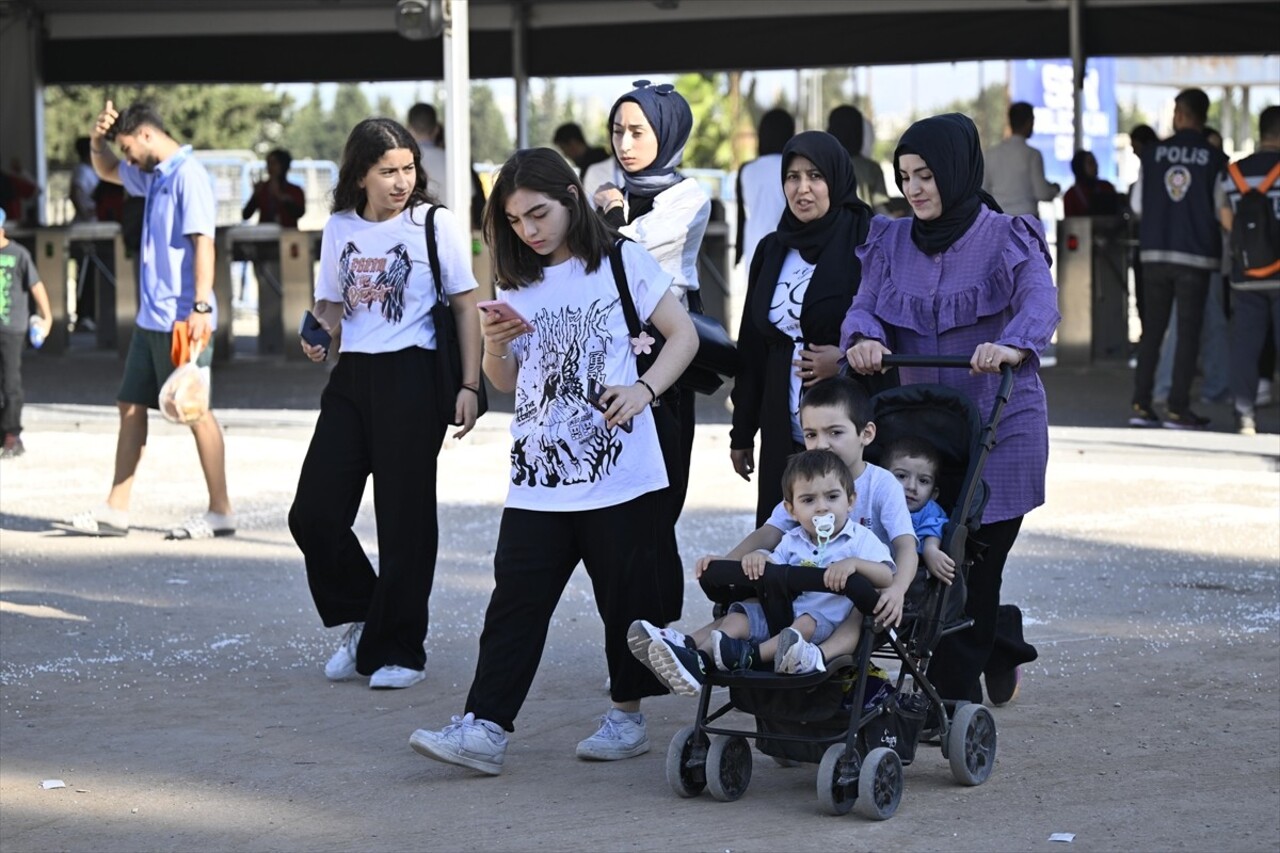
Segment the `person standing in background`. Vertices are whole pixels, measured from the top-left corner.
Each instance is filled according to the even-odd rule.
[[[4,227],[7,215],[0,207],[0,430],[3,434],[3,445],[0,449],[0,459],[13,459],[24,455],[25,449],[21,438],[22,428],[23,392],[21,370],[23,353],[27,345],[29,328],[35,326],[41,339],[47,336],[52,326],[52,317],[47,292],[39,277],[35,262],[26,248],[8,239]],[[29,319],[29,298],[36,303],[38,316]]]
[[[1190,389],[1199,352],[1204,310],[1211,274],[1219,268],[1222,249],[1222,238],[1215,201],[1216,188],[1227,159],[1203,134],[1209,106],[1208,94],[1195,88],[1182,90],[1175,98],[1173,121],[1175,135],[1144,149],[1141,170],[1129,203],[1140,218],[1139,236],[1148,314],[1140,343],[1129,422],[1130,427],[1164,427],[1176,429],[1204,429],[1211,422],[1190,409]],[[1159,417],[1152,409],[1156,371],[1162,342],[1177,298],[1178,337],[1165,417]]]
[[[579,169],[579,177],[585,182],[587,174],[591,167],[597,164],[612,160],[610,153],[603,146],[591,146],[586,141],[581,128],[578,124],[570,122],[561,125],[554,131],[553,142],[559,149]]]
[[[1230,276],[1233,304],[1230,335],[1231,347],[1231,390],[1233,396],[1236,432],[1242,435],[1256,435],[1255,407],[1258,403],[1259,363],[1268,336],[1280,333],[1280,264],[1265,275],[1247,275],[1241,264],[1234,259]],[[1270,177],[1272,184],[1265,194],[1270,212],[1277,221],[1276,228],[1280,230],[1280,106],[1270,106],[1263,110],[1259,120],[1259,139],[1256,152],[1234,164],[1230,174],[1223,178],[1220,218],[1225,233],[1230,235],[1243,193],[1233,174],[1237,171],[1242,181],[1248,188],[1258,188]],[[1280,256],[1279,245],[1272,248]]]
[[[842,105],[834,108],[829,114],[827,122],[827,132],[839,140],[848,153],[853,163],[853,173],[856,180],[858,197],[876,213],[885,213],[889,198],[883,170],[879,164],[864,154],[863,150],[867,145],[867,122],[861,111],[851,105]]]
[[[447,196],[448,179],[441,127],[436,109],[432,105],[420,102],[413,105],[409,110],[407,120],[409,130],[419,145],[421,164],[428,177],[427,192],[430,197],[443,203]]]
[[[1046,181],[1042,153],[1027,143],[1034,131],[1035,115],[1031,104],[1024,102],[1014,102],[1008,110],[1009,137],[989,149],[985,156],[986,166],[983,190],[989,193],[1008,215],[1038,215],[1039,201],[1050,201],[1061,193],[1060,185]]]
[[[776,229],[787,203],[778,176],[781,168],[783,148],[795,133],[795,119],[783,109],[770,109],[761,117],[757,132],[758,141],[757,158],[744,164],[739,168],[736,184],[737,210],[737,230],[735,242],[735,264],[741,262],[750,271],[752,255],[761,239]]]
[[[70,199],[72,203],[74,213],[72,223],[79,224],[98,221],[94,193],[100,182],[92,166],[89,136],[76,138],[75,145],[78,161],[72,172]],[[77,266],[77,282],[75,312],[75,330],[80,331],[94,331],[96,327],[96,292],[99,279],[97,268],[92,271],[93,279],[89,280],[86,265],[93,265],[98,244],[81,241],[74,245],[72,251]]]

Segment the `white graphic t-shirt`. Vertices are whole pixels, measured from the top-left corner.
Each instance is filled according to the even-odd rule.
[[[650,407],[631,420],[632,432],[607,428],[602,414],[588,403],[589,379],[610,386],[634,384],[638,377],[637,363],[609,259],[605,258],[593,274],[577,258],[545,268],[543,281],[514,290],[499,291],[498,298],[508,302],[534,326],[534,331],[512,341],[511,351],[519,364],[512,423],[511,482],[506,503],[507,507],[544,511],[580,511],[617,505],[669,485]],[[639,244],[623,242],[622,255],[626,277],[641,324],[646,322],[673,280]]]
[[[344,307],[340,352],[378,353],[393,352],[415,346],[427,349],[436,349],[435,329],[429,313],[437,301],[433,276],[429,265],[424,224],[428,206],[421,205],[383,222],[368,222],[349,210],[332,215],[324,228],[319,269],[315,289],[315,299],[341,303]],[[438,208],[434,222],[442,285],[447,294],[466,292],[477,287],[471,268],[470,246],[462,243],[454,215],[447,208]]]
[[[786,256],[781,267],[777,285],[770,303],[768,321],[784,335],[796,342],[793,351],[793,360],[797,359],[804,345],[800,322],[801,309],[815,266],[805,261],[797,250],[790,250]],[[797,443],[803,443],[803,435],[798,418],[799,404],[802,388],[801,379],[792,367],[790,374],[789,408],[792,436]]]
[[[865,463],[864,471],[855,481],[856,496],[850,519],[871,530],[879,540],[889,546],[900,535],[916,536],[901,483],[888,470],[870,463]],[[786,510],[784,504],[778,503],[766,523],[786,533],[800,526]]]

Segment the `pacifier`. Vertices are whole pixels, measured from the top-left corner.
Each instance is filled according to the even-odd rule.
[[[831,513],[825,514],[813,517],[813,523],[819,549],[819,559],[821,560],[825,553],[825,547],[835,531],[835,516]]]

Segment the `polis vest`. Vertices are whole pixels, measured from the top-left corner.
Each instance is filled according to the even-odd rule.
[[[1142,153],[1142,213],[1139,229],[1141,261],[1173,263],[1209,270],[1219,269],[1223,243],[1214,200],[1214,190],[1227,160],[1226,155],[1208,144],[1202,131],[1187,129],[1153,145]]]

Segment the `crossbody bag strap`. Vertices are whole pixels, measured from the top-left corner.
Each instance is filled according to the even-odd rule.
[[[610,248],[609,254],[613,275],[630,336],[634,338],[639,337],[642,327],[628,284],[622,258],[621,246],[625,238],[620,238]]]
[[[440,273],[440,267],[434,223],[435,215],[439,205],[432,205],[426,215],[424,227],[429,263],[438,299],[442,304],[448,304],[448,300],[443,289]]]

